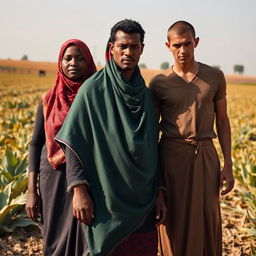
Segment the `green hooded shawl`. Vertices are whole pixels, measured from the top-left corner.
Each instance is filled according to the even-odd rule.
[[[109,60],[104,68],[88,79],[80,89],[71,107],[68,115],[61,129],[57,135],[56,139],[63,147],[67,146],[71,148],[79,158],[86,171],[91,195],[94,202],[94,220],[92,225],[87,226],[87,240],[89,247],[90,255],[109,255],[119,243],[131,233],[138,229],[154,206],[157,189],[156,173],[157,165],[157,141],[158,127],[150,91],[146,86],[137,66],[129,82],[124,81],[118,68],[113,60]]]

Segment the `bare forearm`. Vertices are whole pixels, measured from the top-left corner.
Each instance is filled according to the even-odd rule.
[[[231,147],[231,132],[229,120],[227,114],[227,107],[226,98],[223,98],[215,103],[216,119],[217,132],[224,157],[224,166],[221,172],[220,177],[220,181],[221,195],[224,195],[230,192],[234,186],[234,179],[232,171]]]
[[[229,120],[230,119],[226,118],[223,120],[217,121],[216,123],[218,136],[221,147],[223,153],[224,159],[224,164],[227,165],[232,165],[231,152],[231,130]]]
[[[28,180],[28,193],[33,193],[37,192],[37,181],[38,173],[36,172],[31,171],[30,173],[29,171]]]
[[[25,209],[28,217],[32,219],[34,222],[38,222],[39,221],[38,219],[40,215],[41,207],[41,203],[40,198],[37,191],[37,182],[38,172],[31,172],[33,171],[29,172],[28,191],[28,195]]]

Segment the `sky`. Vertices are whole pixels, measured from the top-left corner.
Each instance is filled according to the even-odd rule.
[[[209,65],[219,65],[225,74],[233,74],[233,65],[238,64],[244,65],[244,75],[256,76],[256,0],[145,0],[109,0],[105,1],[93,0],[68,0],[0,0],[0,59],[20,59],[24,54],[28,55],[29,60],[57,62],[60,47],[67,39],[76,38],[83,40],[89,47],[96,63],[105,64],[104,54],[111,27],[120,20],[127,18],[138,21],[145,30],[145,47],[139,63],[145,63],[148,69],[159,69],[162,62],[167,61],[173,65],[172,55],[165,46],[167,29],[176,21],[185,20],[194,25],[197,35],[200,39],[199,45],[195,50],[195,59]]]

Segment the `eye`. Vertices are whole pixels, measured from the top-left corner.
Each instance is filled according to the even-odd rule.
[[[181,46],[181,44],[173,44],[173,47],[176,48],[180,48]]]
[[[139,49],[139,45],[132,45],[132,49],[134,50],[138,50]]]
[[[78,56],[78,61],[85,61],[85,57],[84,59],[83,55],[79,55],[81,56]]]
[[[123,50],[127,48],[127,46],[125,45],[120,45],[119,48]]]
[[[63,60],[67,61],[71,61],[72,60],[72,56],[68,55],[64,56]]]

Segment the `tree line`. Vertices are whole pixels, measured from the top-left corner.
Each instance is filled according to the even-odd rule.
[[[233,70],[235,74],[243,74],[244,72],[244,65],[240,64],[236,64],[233,66]],[[161,70],[165,70],[169,68],[170,66],[169,62],[165,61],[160,64],[160,68]],[[146,64],[144,63],[140,63],[139,66],[141,68],[147,68]],[[211,66],[219,69],[220,69],[222,68],[218,65],[213,65]]]

